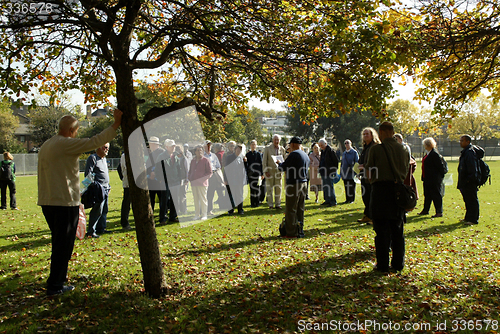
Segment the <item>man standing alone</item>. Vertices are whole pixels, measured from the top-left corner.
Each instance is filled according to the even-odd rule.
[[[477,194],[478,190],[478,186],[476,174],[477,172],[477,158],[482,158],[484,155],[484,150],[477,148],[475,150],[471,143],[472,138],[468,135],[464,135],[460,137],[460,145],[462,149],[459,161],[458,172],[458,182],[457,187],[462,194],[466,209],[466,214],[464,220],[463,220],[466,225],[473,225],[478,224],[479,214],[479,203]]]
[[[121,122],[122,112],[116,108],[114,112],[114,122],[111,126],[92,138],[76,138],[79,127],[77,119],[72,116],[63,116],[59,123],[59,133],[45,142],[40,149],[38,156],[38,203],[42,208],[43,213],[51,231],[52,241],[52,248],[50,274],[47,283],[47,295],[56,295],[73,290],[73,286],[63,286],[67,279],[68,263],[72,254],[79,215],[80,194],[79,183],[79,166],[78,161],[80,154],[100,147],[113,139]]]
[[[399,271],[404,268],[405,247],[404,232],[403,228],[405,220],[405,210],[396,204],[396,192],[395,188],[396,182],[403,182],[408,171],[409,157],[408,153],[402,145],[397,142],[394,137],[394,130],[393,125],[389,122],[383,122],[379,127],[379,136],[382,144],[373,146],[368,153],[367,159],[365,163],[365,170],[372,185],[372,189],[370,202],[371,216],[376,234],[375,239],[375,243],[377,264],[375,270],[383,272],[389,272],[389,251],[392,247],[392,259],[391,263],[392,269]]]
[[[270,210],[273,208],[273,201],[276,209],[281,209],[282,176],[282,174],[277,168],[277,166],[272,156],[281,156],[283,159],[286,153],[285,148],[279,145],[281,138],[279,135],[275,134],[272,138],[272,143],[266,147],[264,151],[262,164],[264,173],[265,173],[266,183],[267,202]],[[272,196],[274,191],[274,197]]]

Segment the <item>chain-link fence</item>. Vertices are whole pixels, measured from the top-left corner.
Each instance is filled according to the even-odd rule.
[[[16,168],[16,176],[25,175],[36,175],[38,166],[38,154],[13,154],[14,161]],[[115,170],[120,162],[120,158],[107,158],[108,166],[109,170]],[[80,172],[84,172],[86,160],[79,160],[79,166]]]

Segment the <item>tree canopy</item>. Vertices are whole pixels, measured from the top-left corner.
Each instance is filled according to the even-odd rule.
[[[5,150],[11,150],[12,143],[14,139],[14,133],[19,124],[19,121],[17,117],[13,115],[13,111],[11,108],[11,101],[7,99],[0,99],[0,151],[2,152]]]
[[[490,0],[420,0],[417,15],[412,15],[412,27],[407,34],[403,37],[411,54],[417,59],[415,65],[406,67],[407,73],[420,83],[417,95],[422,100],[434,102],[434,114],[456,116],[460,111],[460,105],[479,95],[482,89],[487,89],[493,98],[498,100],[500,96],[500,9],[498,1]]]

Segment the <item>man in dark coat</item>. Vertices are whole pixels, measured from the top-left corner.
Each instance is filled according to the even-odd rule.
[[[248,183],[250,187],[250,193],[251,207],[259,207],[260,192],[260,188],[258,184],[259,180],[263,178],[262,157],[260,153],[256,151],[257,143],[255,140],[252,140],[250,144],[251,150],[246,153],[246,161],[245,165],[248,179]]]
[[[477,159],[484,157],[484,151],[480,148],[472,146],[471,142],[472,138],[468,135],[464,135],[460,137],[460,145],[463,149],[460,156],[458,170],[458,182],[457,187],[462,194],[466,209],[465,219],[463,220],[466,225],[473,225],[478,224],[479,214],[479,203],[477,193],[478,189],[477,176]]]
[[[383,272],[388,272],[390,268],[389,263],[389,250],[392,249],[392,256],[391,265],[392,269],[399,271],[404,268],[405,248],[404,232],[403,228],[405,220],[405,210],[396,203],[396,181],[402,183],[408,173],[409,155],[403,146],[395,140],[393,125],[389,122],[383,122],[379,128],[379,136],[382,144],[371,147],[365,165],[365,169],[372,186],[370,205],[371,216],[376,234],[375,243],[377,263],[375,270]]]
[[[326,140],[323,138],[317,142],[321,149],[321,154],[319,170],[320,175],[322,179],[324,201],[321,205],[327,206],[331,207],[337,205],[337,202],[334,187],[333,179],[337,172],[339,162],[336,154],[328,144]]]
[[[307,190],[307,176],[310,160],[306,153],[299,148],[302,142],[300,137],[292,137],[289,144],[291,152],[283,163],[277,163],[278,170],[286,173],[286,185],[285,192],[286,196],[285,221],[286,237],[291,238],[304,237],[303,227],[304,225],[305,198]]]

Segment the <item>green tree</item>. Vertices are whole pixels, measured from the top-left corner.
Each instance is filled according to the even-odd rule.
[[[462,134],[469,134],[474,140],[500,138],[500,130],[498,126],[500,123],[500,106],[498,103],[494,103],[492,100],[481,94],[476,98],[463,105],[460,114],[452,120],[449,127],[446,132],[448,136],[451,140],[458,140]]]
[[[88,127],[84,128],[80,127],[80,129],[78,133],[78,137],[83,138],[89,138],[95,135],[101,133],[105,129],[109,127],[113,122],[112,114],[109,112],[107,116],[99,117],[93,117]],[[123,140],[121,132],[119,128],[117,135],[110,143],[110,147],[108,153],[108,158],[120,158],[123,151]]]
[[[424,120],[424,115],[421,109],[413,104],[408,100],[401,99],[397,99],[390,104],[387,108],[387,112],[386,116],[381,119],[383,120],[387,120],[392,122],[394,126],[395,131],[401,133],[405,137],[413,134],[414,132],[419,130],[420,123]]]
[[[329,114],[334,106],[341,110],[352,110],[351,106],[370,106],[376,110],[380,110],[392,89],[391,76],[397,62],[409,61],[392,50],[390,37],[392,17],[387,15],[381,5],[390,6],[390,1],[374,2],[357,0],[352,2],[310,1],[304,0],[251,2],[228,0],[213,2],[200,1],[142,0],[104,1],[84,0],[75,1],[45,0],[54,12],[48,14],[4,12],[0,19],[0,59],[4,60],[0,78],[2,89],[14,94],[28,93],[35,87],[42,92],[64,91],[77,88],[83,91],[87,103],[105,102],[116,93],[117,105],[124,113],[122,124],[127,165],[130,170],[130,153],[141,157],[144,152],[129,152],[127,139],[142,124],[181,106],[195,105],[198,111],[210,120],[217,114],[225,115],[230,110],[245,113],[249,96],[267,99],[273,96],[281,100],[301,104],[305,117],[315,118],[317,113]],[[137,187],[131,178],[131,195],[145,288],[148,294],[159,297],[165,290],[166,284],[147,190]],[[183,87],[188,96],[178,104],[163,108],[153,108],[139,121],[133,78],[137,70],[155,70],[159,82],[172,82]],[[143,184],[146,180],[141,178],[136,182]]]
[[[377,123],[377,118],[367,111],[363,111],[359,110],[344,114],[340,111],[337,111],[336,117],[320,117],[310,124],[304,121],[300,121],[298,114],[293,108],[289,108],[288,119],[289,133],[302,137],[309,142],[316,142],[321,138],[325,136],[329,143],[335,142],[337,146],[344,147],[343,143],[345,139],[350,139],[356,147],[361,145],[361,132],[363,128],[368,126],[375,127]]]
[[[4,98],[0,100],[0,150],[1,152],[13,150],[11,149],[15,147],[15,140],[14,133],[16,129],[19,125],[19,121],[17,117],[13,115],[13,111],[11,108],[11,100]]]
[[[456,116],[461,112],[460,105],[479,95],[482,89],[488,89],[494,98],[498,100],[500,96],[500,64],[498,60],[500,55],[500,42],[498,28],[498,21],[500,17],[500,9],[497,1],[485,0],[467,0],[463,1],[445,0],[427,0],[418,3],[412,23],[400,36],[400,44],[405,44],[409,54],[413,55],[414,63],[406,68],[408,74],[412,76],[420,84],[416,96],[425,101],[435,101],[433,113],[443,116],[448,115]]]
[[[224,129],[226,136],[227,140],[233,140],[238,143],[246,143],[248,138],[245,133],[245,127],[242,122],[242,117],[238,117],[238,115],[230,114],[229,113],[226,125],[225,124]]]

